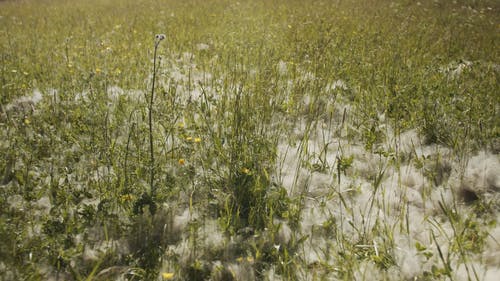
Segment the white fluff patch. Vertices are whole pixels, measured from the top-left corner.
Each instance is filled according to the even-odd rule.
[[[200,51],[208,50],[211,47],[207,44],[203,43],[200,43],[196,45],[196,49]]]
[[[500,192],[500,162],[498,156],[483,151],[471,158],[468,162],[462,181],[462,186],[479,193],[490,192]]]
[[[375,263],[368,261],[364,261],[359,265],[358,269],[354,272],[354,280],[385,280],[385,274],[379,269]]]
[[[454,273],[455,280],[460,281],[478,280],[487,281],[498,281],[500,274],[500,267],[494,268],[486,268],[481,264],[476,262],[472,262],[468,264],[460,264]]]
[[[173,222],[173,231],[177,233],[183,233],[186,228],[188,224],[192,219],[194,215],[190,212],[189,208],[187,208],[181,213],[183,214],[177,215],[175,216]]]
[[[412,239],[404,238],[399,240],[397,244],[398,246],[395,250],[395,256],[398,270],[405,280],[412,280],[418,276],[422,271],[426,271],[430,270],[432,264],[426,264],[425,261],[426,258],[414,248],[415,243]]]
[[[483,256],[485,261],[485,264],[489,267],[496,268],[498,272],[499,269],[500,271],[500,226],[498,226],[490,232],[488,237],[487,237],[485,249],[486,249]],[[497,220],[498,222],[498,217]]]
[[[252,263],[246,262],[242,262],[238,263],[232,263],[228,265],[228,269],[232,274],[234,278],[234,280],[241,281],[252,281],[256,280],[255,273],[251,264]]]
[[[450,149],[437,145],[426,145],[415,129],[396,136],[388,124],[382,124],[379,129],[386,134],[385,142],[378,145],[390,154],[386,155],[367,151],[363,145],[352,139],[346,139],[347,133],[334,134],[326,131],[321,123],[309,128],[304,119],[295,125],[290,138],[278,145],[278,172],[276,176],[291,196],[303,196],[300,226],[298,235],[308,237],[299,253],[302,261],[309,266],[321,264],[335,265],[336,252],[346,241],[375,255],[380,255],[388,247],[395,264],[385,271],[368,259],[359,261],[354,267],[356,280],[412,280],[432,271],[432,265],[442,266],[438,251],[445,254],[454,251],[455,230],[443,208],[462,219],[470,216],[471,208],[457,208],[457,190],[465,185],[479,194],[489,194],[492,201],[500,186],[500,167],[498,155],[482,152],[467,159],[457,159]],[[479,263],[468,262],[467,267],[477,269],[481,280],[491,280],[500,267],[499,229],[495,229],[491,233]],[[450,260],[458,280],[464,274],[465,266],[455,255]],[[351,160],[339,176],[337,168],[340,159]],[[309,268],[297,273],[306,280],[311,277]],[[344,127],[353,130],[348,117]],[[318,163],[325,164],[326,169],[316,170]],[[327,227],[332,223],[335,233]],[[304,101],[311,102],[310,98],[304,97]],[[269,281],[272,277],[273,272],[269,272]],[[393,162],[394,156],[398,157],[397,162]],[[338,115],[339,122],[343,116]],[[388,239],[393,242],[385,244]],[[333,128],[339,128],[334,123]]]
[[[199,232],[198,237],[202,237],[204,241],[204,243],[207,248],[212,250],[222,248],[225,244],[225,238],[216,220],[209,220],[207,221],[206,221],[203,227],[199,229]]]
[[[7,112],[21,112],[25,113],[31,111],[31,112],[35,111],[35,106],[40,102],[43,100],[43,96],[39,89],[34,89],[32,95],[28,95],[22,96],[14,100],[10,103],[5,105],[3,109]]]
[[[343,80],[339,79],[335,81],[334,81],[326,86],[326,90],[329,91],[333,91],[339,89],[343,90],[347,90],[348,88],[347,84]]]
[[[277,65],[278,73],[282,76],[286,75],[288,71],[287,63],[281,60],[280,60]]]
[[[275,238],[277,243],[279,243],[279,245],[285,245],[289,243],[292,237],[292,231],[291,229],[285,221],[276,221],[275,224],[276,222],[279,226],[279,229],[276,238]]]

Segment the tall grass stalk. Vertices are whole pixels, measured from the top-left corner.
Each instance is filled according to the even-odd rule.
[[[148,117],[149,139],[150,165],[150,195],[152,200],[155,195],[154,179],[155,175],[155,168],[154,152],[153,129],[153,104],[154,98],[155,84],[157,69],[161,61],[160,57],[157,67],[157,52],[160,42],[167,37],[163,34],[156,34],[155,39],[153,64],[152,84],[150,98],[148,106]]]

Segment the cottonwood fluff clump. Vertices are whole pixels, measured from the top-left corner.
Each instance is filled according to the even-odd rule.
[[[465,228],[461,232],[469,232],[471,236],[484,235],[484,244],[479,253],[468,253],[465,262],[456,251],[456,241],[467,237],[456,233],[457,225],[483,220],[474,213],[475,203],[486,203],[495,214],[497,223],[499,216],[500,167],[498,155],[490,152],[480,152],[476,155],[459,158],[450,148],[436,144],[427,144],[415,129],[395,135],[393,129],[386,123],[375,129],[385,132],[385,140],[377,145],[382,152],[367,149],[358,139],[347,137],[342,129],[338,135],[325,130],[326,123],[309,127],[304,119],[292,125],[292,134],[277,146],[278,154],[277,172],[275,176],[291,197],[302,196],[301,217],[299,228],[293,230],[296,237],[308,237],[298,254],[308,268],[298,269],[297,274],[304,280],[313,279],[315,275],[308,269],[324,263],[334,266],[343,262],[346,255],[370,254],[375,260],[386,258],[388,269],[382,269],[371,260],[364,260],[351,264],[354,276],[360,280],[382,279],[389,280],[412,280],[421,278],[443,264],[440,254],[450,255],[447,261],[451,269],[450,276],[457,280],[465,280],[476,272],[480,280],[497,280],[493,277],[500,271],[500,227],[481,225],[472,230]],[[354,118],[348,119],[344,127],[352,132],[356,129],[351,123]],[[349,248],[353,249],[340,256],[335,249]],[[267,273],[270,280],[278,277],[271,268]],[[331,128],[342,128],[334,122]],[[338,109],[340,105],[326,105]]]
[[[461,181],[460,188],[469,190],[478,194],[483,194],[487,196],[492,196],[500,191],[500,162],[498,156],[484,151],[483,151],[469,159],[468,163]]]

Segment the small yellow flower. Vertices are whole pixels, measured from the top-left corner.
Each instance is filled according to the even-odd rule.
[[[241,169],[241,172],[244,174],[248,174],[246,175],[250,174],[250,170],[249,169],[244,167],[244,168]]]
[[[255,262],[254,261],[254,258],[251,256],[247,256],[246,258],[240,257],[236,258],[236,261],[240,263],[244,262],[245,261],[251,263]]]
[[[129,194],[124,194],[126,195],[122,195],[121,198],[122,201],[131,201],[133,199],[133,195]]]
[[[96,68],[95,70],[96,74],[98,74],[102,72],[102,70],[100,68]]]
[[[29,118],[25,118],[24,120],[24,124],[27,125],[29,125],[31,122]]]
[[[179,165],[184,165],[185,164],[185,160],[186,159],[182,158],[178,160]]]
[[[190,136],[188,136],[187,138],[186,136],[186,141],[190,142],[191,141],[194,139]]]
[[[195,144],[196,143],[200,143],[202,141],[201,138],[197,137],[195,138],[194,139]]]
[[[166,272],[162,273],[162,276],[164,280],[170,280],[174,278],[174,273],[169,272]]]

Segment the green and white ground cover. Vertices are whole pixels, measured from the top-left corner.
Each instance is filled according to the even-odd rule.
[[[500,180],[499,103],[499,8],[497,1],[222,1],[108,1],[7,1],[0,3],[1,85],[1,153],[0,276],[4,280],[492,280],[499,274],[500,230],[498,225]],[[167,34],[158,49],[159,61],[153,106],[154,188],[151,192],[148,105],[152,87],[154,38],[159,33]]]

